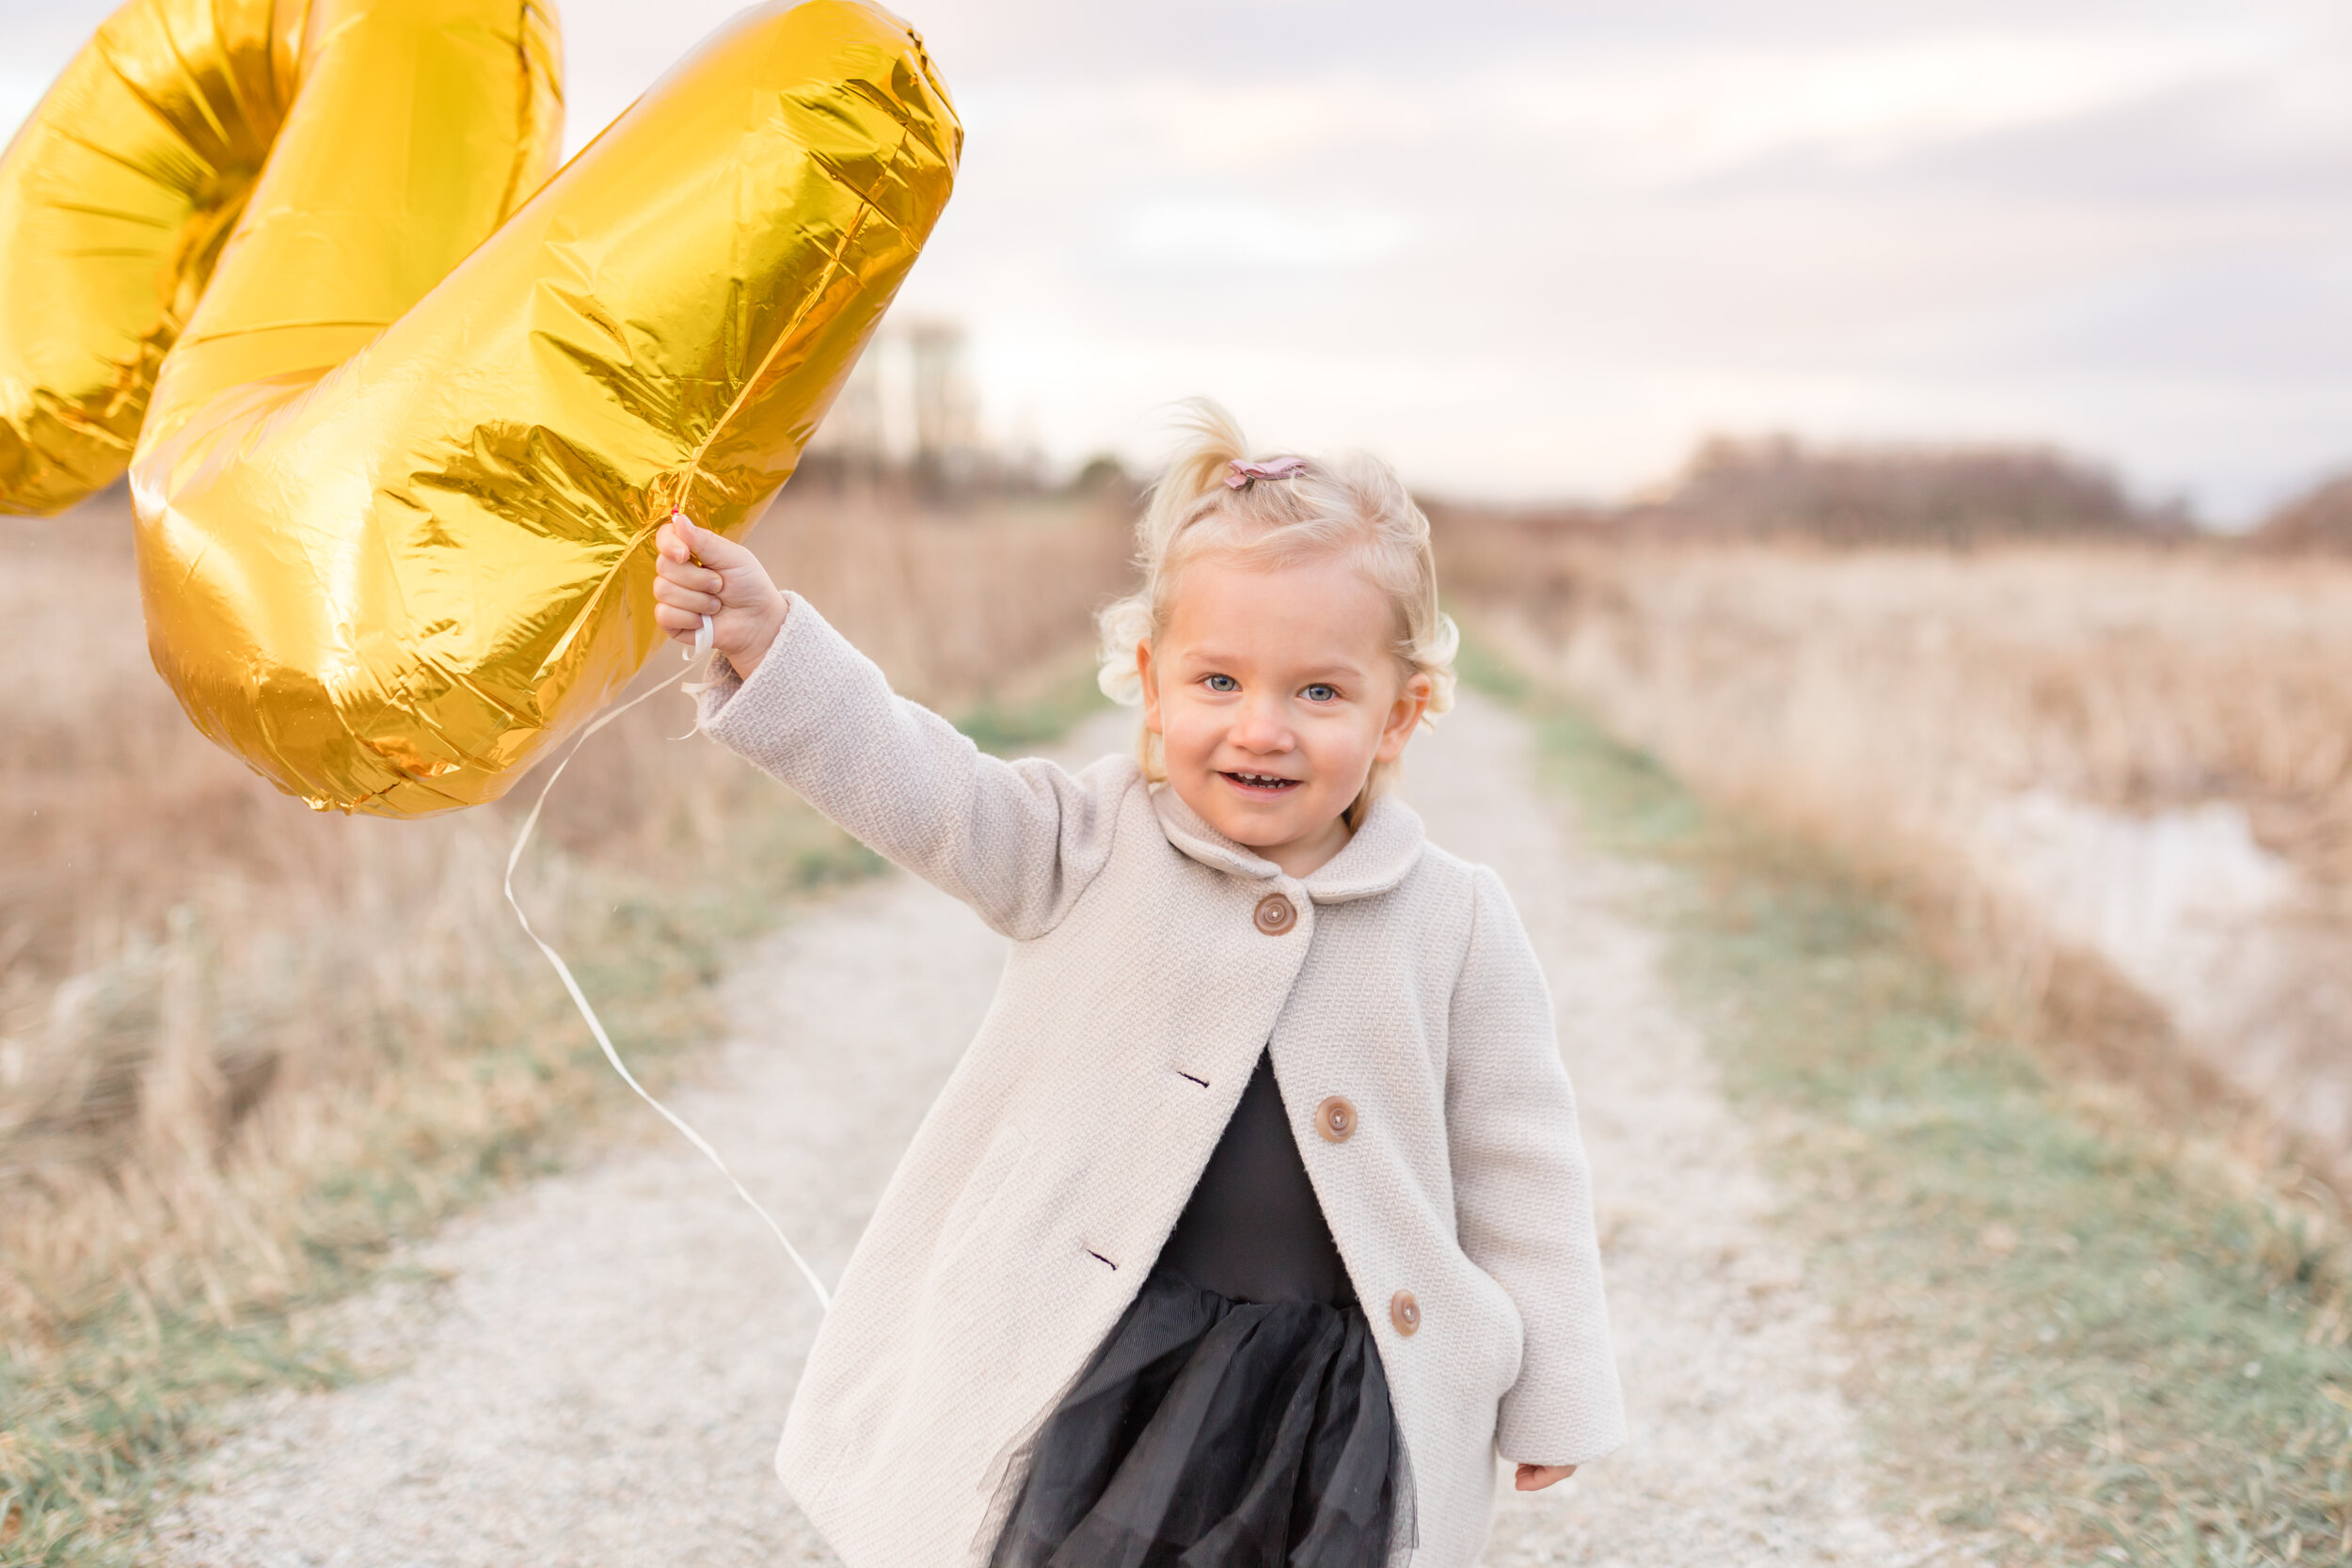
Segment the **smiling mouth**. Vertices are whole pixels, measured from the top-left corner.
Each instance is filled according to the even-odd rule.
[[[1274,775],[1235,771],[1224,771],[1220,775],[1240,789],[1248,793],[1268,796],[1278,796],[1299,786],[1304,781]]]

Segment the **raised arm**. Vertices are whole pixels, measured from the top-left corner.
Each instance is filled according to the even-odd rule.
[[[1502,1457],[1517,1464],[1550,1466],[1581,1465],[1618,1447],[1626,1437],[1622,1398],[1612,1345],[1596,1235],[1591,1185],[1570,1084],[1559,1055],[1550,999],[1532,947],[1498,877],[1483,866],[1475,874],[1473,935],[1452,1006],[1448,1068],[1448,1129],[1459,1241],[1468,1257],[1501,1284],[1521,1314],[1525,1337],[1520,1374],[1501,1403],[1497,1443]]]
[[[707,531],[672,526],[662,530],[657,612],[664,630],[690,641],[706,612],[713,617],[718,677],[703,698],[703,730],[797,790],[832,819],[885,857],[972,905],[992,927],[1016,939],[1052,929],[1108,857],[1120,793],[1119,762],[1074,776],[1041,759],[1009,764],[985,754],[939,716],[893,693],[881,671],[834,631],[804,599],[776,591],[751,552]]]

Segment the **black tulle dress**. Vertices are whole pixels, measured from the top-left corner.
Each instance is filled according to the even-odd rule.
[[[1268,1058],[1263,1056],[1163,1253],[1136,1297],[1041,1432],[1031,1466],[993,1556],[993,1568],[1378,1568],[1405,1546],[1395,1521],[1407,1518],[1402,1459],[1380,1358],[1293,1139]]]

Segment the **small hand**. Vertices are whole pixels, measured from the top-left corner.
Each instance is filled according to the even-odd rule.
[[[1574,1475],[1578,1465],[1541,1465],[1530,1464],[1519,1464],[1517,1467],[1514,1484],[1517,1491],[1527,1492],[1542,1490]]]
[[[691,645],[706,615],[712,617],[713,644],[741,676],[748,679],[771,647],[785,620],[788,604],[753,551],[709,530],[699,527],[681,515],[661,526],[656,534],[657,575],[654,586],[657,623],[673,640]]]

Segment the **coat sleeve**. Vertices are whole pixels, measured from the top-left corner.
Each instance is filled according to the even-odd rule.
[[[831,627],[805,600],[792,594],[784,627],[749,681],[717,659],[714,683],[701,697],[701,726],[707,734],[795,789],[830,818],[886,858],[972,906],[993,928],[1019,940],[1041,935],[1056,926],[1108,858],[1121,787],[1133,767],[1110,760],[1075,776],[1041,758],[1009,763],[986,754],[937,714],[891,691],[882,672]]]
[[[1551,1003],[1534,953],[1499,877],[1484,866],[1474,872],[1472,935],[1453,1001],[1447,1071],[1447,1117],[1459,1242],[1467,1257],[1500,1284],[1520,1312],[1525,1336],[1520,1373],[1501,1402],[1496,1444],[1502,1457],[1514,1463],[1569,1465],[1599,1458],[1624,1442],[1625,1418],[1603,1290],[1590,1178],[1570,1083],[1560,1057]]]

